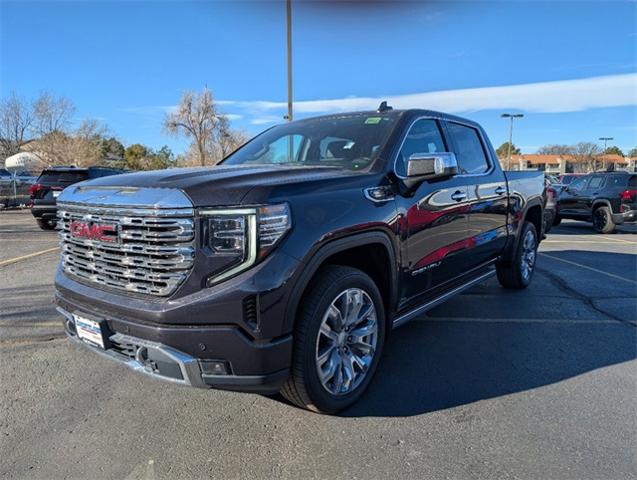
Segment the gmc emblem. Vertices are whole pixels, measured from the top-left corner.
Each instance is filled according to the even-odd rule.
[[[105,242],[110,242],[112,243],[117,241],[117,225],[92,223],[76,220],[71,222],[70,227],[70,233],[72,237],[83,238]]]

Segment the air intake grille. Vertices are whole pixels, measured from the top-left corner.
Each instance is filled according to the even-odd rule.
[[[193,266],[194,256],[194,223],[191,209],[188,214],[175,210],[123,209],[74,205],[58,203],[58,212],[63,268],[66,273],[102,286],[137,293],[161,296],[170,295],[185,280]]]

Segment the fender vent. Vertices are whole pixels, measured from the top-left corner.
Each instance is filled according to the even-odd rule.
[[[258,301],[256,295],[251,295],[243,298],[243,315],[245,323],[252,328],[255,332],[258,332],[260,328],[259,322]]]

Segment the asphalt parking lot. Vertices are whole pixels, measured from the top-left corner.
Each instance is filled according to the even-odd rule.
[[[154,381],[67,342],[52,303],[53,275],[57,263],[56,234],[39,230],[29,212],[0,212],[0,475],[4,478],[310,478],[589,478],[622,479],[637,477],[637,271],[637,229],[625,226],[612,235],[598,235],[585,223],[567,222],[552,231],[542,246],[532,287],[522,292],[504,291],[494,279],[473,289],[395,332],[372,385],[361,402],[339,416],[321,416],[292,407],[279,398],[182,388]]]

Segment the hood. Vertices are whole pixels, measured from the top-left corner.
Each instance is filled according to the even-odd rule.
[[[249,192],[256,187],[265,187],[302,182],[315,181],[361,174],[361,172],[354,172],[333,167],[311,166],[254,165],[222,165],[213,167],[171,169],[109,176],[75,184],[64,197],[70,196],[76,188],[79,190],[87,187],[163,189],[178,189],[185,193],[191,200],[194,206],[239,205]]]

